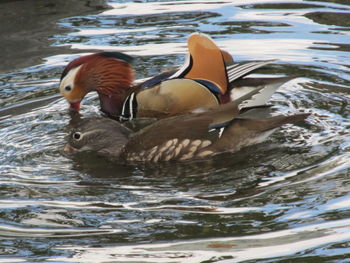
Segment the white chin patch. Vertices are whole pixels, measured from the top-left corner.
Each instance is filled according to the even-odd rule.
[[[85,145],[87,146],[83,146],[83,147],[78,150],[82,152],[87,151],[92,151],[93,149],[89,146]]]

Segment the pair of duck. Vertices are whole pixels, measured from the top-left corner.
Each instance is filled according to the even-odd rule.
[[[68,64],[61,75],[60,90],[73,110],[79,111],[81,101],[88,92],[97,91],[102,111],[109,117],[120,120],[129,120],[135,118],[148,117],[161,119],[135,133],[122,124],[110,118],[99,117],[86,120],[82,125],[71,132],[65,151],[72,153],[83,151],[93,151],[112,159],[122,162],[155,162],[209,157],[224,152],[235,152],[246,146],[261,142],[279,126],[304,120],[310,114],[296,114],[288,116],[267,116],[268,101],[277,88],[292,78],[287,77],[258,79],[242,78],[272,61],[234,62],[230,54],[218,47],[211,38],[203,34],[195,33],[188,37],[188,57],[184,65],[177,70],[163,73],[135,86],[131,64],[133,57],[117,52],[105,52],[79,57]]]

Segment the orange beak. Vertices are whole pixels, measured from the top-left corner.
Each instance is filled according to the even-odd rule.
[[[78,102],[71,102],[70,105],[70,109],[71,109],[75,111],[79,112],[80,108],[80,101],[76,101]]]

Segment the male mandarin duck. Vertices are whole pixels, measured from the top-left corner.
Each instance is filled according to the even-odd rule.
[[[200,113],[189,113],[162,119],[136,132],[132,131],[119,122],[103,117],[92,118],[85,120],[80,127],[74,129],[69,136],[68,143],[64,148],[65,152],[72,154],[85,151],[95,152],[110,159],[124,163],[135,162],[151,162],[155,163],[163,161],[181,161],[209,157],[225,152],[235,152],[246,146],[262,142],[278,127],[284,124],[293,123],[304,120],[309,114],[305,113],[286,116],[266,116],[265,112],[268,107],[250,107],[239,110],[237,103],[232,102],[210,109],[206,109]],[[264,117],[256,117],[260,112]]]
[[[152,117],[161,118],[185,113],[200,108],[212,107],[222,103],[228,103],[231,99],[231,92],[233,88],[233,95],[236,99],[242,95],[238,90],[244,90],[244,95],[247,91],[238,87],[247,87],[247,80],[242,78],[253,71],[271,62],[272,61],[258,61],[234,63],[231,55],[217,46],[211,38],[206,35],[198,33],[192,33],[188,39],[188,57],[185,63],[180,69],[163,73],[156,76],[138,85],[134,85],[134,74],[131,64],[133,59],[128,55],[117,52],[103,52],[80,57],[70,62],[63,71],[60,82],[60,91],[70,104],[72,109],[79,110],[81,101],[88,92],[97,91],[100,102],[101,110],[109,116],[124,119],[131,119],[135,117]],[[253,88],[263,85],[260,95],[256,95],[254,99],[248,97],[245,104],[257,105],[265,103],[279,86],[290,79],[288,78],[276,78],[265,81],[266,79]],[[242,83],[236,85],[236,79]]]

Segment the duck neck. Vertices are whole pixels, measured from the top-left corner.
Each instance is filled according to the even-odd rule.
[[[120,115],[123,103],[126,98],[126,96],[121,96],[121,94],[106,95],[101,93],[98,93],[100,102],[101,111],[110,117],[115,118],[116,118]]]

